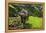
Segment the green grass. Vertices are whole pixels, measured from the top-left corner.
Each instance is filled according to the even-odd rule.
[[[42,28],[42,18],[38,17],[29,16],[29,20],[27,22],[30,24],[32,24],[32,28],[38,28],[36,29]]]

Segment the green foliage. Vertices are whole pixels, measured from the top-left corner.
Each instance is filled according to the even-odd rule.
[[[29,16],[29,20],[28,21],[26,21],[27,23],[23,24],[23,23],[21,23],[20,18],[19,19],[16,19],[16,17],[9,17],[9,25],[16,25],[16,27],[14,28],[19,29],[19,28],[22,29],[23,28],[23,29],[30,29],[33,28],[33,29],[36,28],[36,29],[41,29],[42,28],[42,18],[38,17]],[[17,27],[17,28],[16,27]]]
[[[32,28],[32,24],[27,23],[23,24],[24,28],[22,29],[31,29]]]
[[[20,16],[18,17],[9,17],[8,21],[9,19],[9,25],[14,25],[21,24],[21,20]]]
[[[29,12],[29,15],[32,15],[32,16],[42,17],[43,16],[42,8],[43,8],[41,4],[34,4],[34,5],[28,4],[28,6],[27,5],[22,6],[22,5],[14,5],[14,4],[11,4],[13,7],[11,7],[9,6],[9,16],[13,16],[13,17],[16,16],[18,14],[18,12],[20,12],[22,9],[26,9]],[[14,8],[13,8],[14,7]]]
[[[15,27],[16,29],[20,29],[23,28],[23,23],[22,25],[20,16],[16,17],[9,17],[9,24],[7,25],[11,25],[8,27],[11,27],[10,29],[13,27],[11,26]]]
[[[17,5],[11,4],[13,7],[8,6],[9,8],[8,7],[9,11],[9,20],[8,18],[9,22],[8,22],[11,27],[12,25],[17,29],[23,29],[21,28],[26,29],[36,28],[39,29],[37,28],[42,28],[42,18],[41,18],[43,15],[43,13],[40,5],[38,4],[30,5],[29,3],[27,7],[27,5],[21,6],[23,5]],[[28,22],[24,24],[22,23],[21,22],[21,18],[18,14],[18,12],[19,12],[23,9],[24,9],[28,11],[29,13],[29,20],[25,21]],[[39,6],[40,6],[40,7],[39,8]]]
[[[30,24],[32,24],[32,28],[35,28],[37,29],[40,28],[38,29],[42,28],[42,21],[43,23],[42,18],[39,17],[29,16],[29,20],[27,22]]]
[[[20,16],[19,18],[17,17],[9,17],[9,25],[11,26],[8,26],[12,28],[12,24],[16,29],[29,29],[33,26],[31,24],[27,23],[24,24],[22,23],[21,22]]]

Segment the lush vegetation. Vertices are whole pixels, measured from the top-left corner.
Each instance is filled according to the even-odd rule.
[[[10,28],[9,29],[13,28],[14,29],[13,27],[15,27],[15,29],[42,29],[42,19],[43,15],[42,8],[43,10],[42,4],[14,4],[10,3],[8,7],[10,8],[8,8],[9,10],[9,20],[8,18],[9,22],[9,25],[8,23],[9,27],[12,27]],[[28,19],[25,24],[21,23],[21,18],[18,14],[18,12],[19,12],[23,9],[27,10],[29,14],[27,15],[29,15]]]
[[[19,4],[15,5],[17,4],[9,4],[9,9],[8,7],[9,11],[9,15],[10,17],[13,16],[17,16],[14,14],[18,14],[18,11],[19,13],[22,9],[26,9],[29,13],[29,15],[40,17],[44,16],[43,15],[43,12],[42,11],[43,7],[42,4],[37,4],[31,5],[33,4],[26,4],[24,5],[22,4],[23,5]]]
[[[32,24],[32,28],[41,28],[42,26],[42,18],[30,16],[28,22],[30,24]]]

